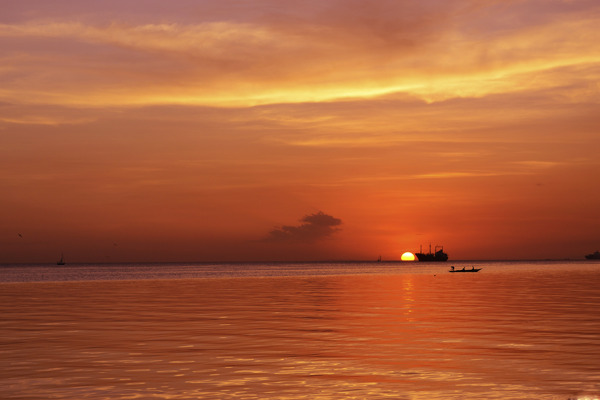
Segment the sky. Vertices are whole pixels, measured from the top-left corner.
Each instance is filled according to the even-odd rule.
[[[0,0],[0,262],[55,262],[62,253],[68,262],[367,260],[398,260],[402,253],[441,245],[452,260],[580,258],[600,248],[600,1],[592,0],[310,0],[304,1],[242,0],[106,0],[101,2],[74,0]]]

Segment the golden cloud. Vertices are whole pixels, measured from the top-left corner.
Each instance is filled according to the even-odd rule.
[[[403,16],[396,21],[380,10],[371,18],[359,18],[356,9],[351,15],[328,13],[311,20],[220,21],[196,24],[166,23],[135,24],[118,22],[102,25],[85,24],[81,22],[30,22],[0,25],[0,39],[14,49],[2,57],[3,71],[1,98],[8,102],[95,106],[115,106],[169,104],[221,106],[252,106],[262,104],[314,102],[353,98],[371,98],[402,92],[431,103],[457,97],[477,97],[568,85],[575,78],[571,72],[585,70],[597,75],[600,61],[600,34],[596,14],[569,13],[559,20],[543,19],[528,25],[487,32],[482,28],[473,28],[467,20],[477,12],[488,19],[492,17],[480,10],[482,6],[466,13],[442,15],[425,9],[408,10],[392,7],[392,15]],[[416,13],[414,19],[405,15],[408,11]]]

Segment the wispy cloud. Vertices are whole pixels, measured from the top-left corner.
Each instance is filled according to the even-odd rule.
[[[267,15],[250,19],[207,20],[194,25],[188,22],[144,23],[123,20],[106,23],[81,22],[77,20],[31,21],[0,24],[0,39],[7,50],[1,62],[21,78],[17,79],[10,73],[1,80],[0,96],[15,102],[100,106],[115,105],[183,104],[230,106],[320,101],[349,98],[369,98],[396,93],[405,93],[430,102],[459,97],[476,97],[566,85],[576,77],[572,74],[538,75],[559,69],[598,66],[600,57],[597,7],[588,4],[589,10],[565,10],[557,20],[549,10],[532,19],[528,9],[515,4],[499,7],[494,3],[456,2],[416,5],[411,2],[380,2],[369,8],[358,2],[329,2],[326,7],[313,9],[314,14],[299,17],[283,6],[279,18]],[[511,14],[511,21],[532,20],[529,24],[516,23],[497,26],[493,22],[499,19],[495,12]]]
[[[549,161],[529,160],[527,161],[518,161],[514,163],[520,166],[527,167],[528,167],[536,169],[544,169],[558,166],[566,164],[563,162]]]

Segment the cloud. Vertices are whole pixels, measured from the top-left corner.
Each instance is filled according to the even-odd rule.
[[[330,236],[341,229],[337,227],[342,224],[342,220],[319,211],[318,213],[307,215],[300,220],[301,224],[296,226],[289,226],[285,225],[272,230],[267,236],[266,241],[305,242],[313,242]]]
[[[245,106],[365,98],[401,93],[432,103],[454,98],[476,97],[544,88],[565,87],[581,76],[594,81],[600,58],[598,47],[598,6],[589,1],[567,7],[565,2],[522,2],[440,1],[432,0],[420,2],[382,0],[375,2],[359,0],[302,3],[302,7],[264,0],[261,7],[234,7],[238,2],[226,2],[232,7],[212,6],[194,23],[181,13],[167,18],[155,16],[142,20],[126,13],[106,21],[104,17],[81,18],[77,15],[0,23],[0,44],[5,50],[0,58],[0,97],[14,103],[80,106],[121,106],[171,104],[216,106]],[[594,74],[582,75],[583,69],[591,66]]]

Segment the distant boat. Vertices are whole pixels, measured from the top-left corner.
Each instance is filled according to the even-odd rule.
[[[449,271],[449,272],[453,273],[458,272],[477,272],[481,270],[483,268],[478,268],[472,267],[471,269],[467,269],[464,267],[461,269],[455,269],[455,268],[453,265]]]
[[[448,260],[448,256],[443,250],[443,246],[436,246],[432,254],[431,247],[431,243],[429,246],[429,253],[423,253],[421,245],[419,253],[415,253],[415,255],[420,262],[444,262]]]
[[[594,253],[586,255],[585,258],[591,260],[600,260],[600,251],[595,251]]]
[[[64,258],[62,253],[61,256],[61,257],[59,261],[58,260],[56,264],[59,265],[65,265],[65,263]]]

